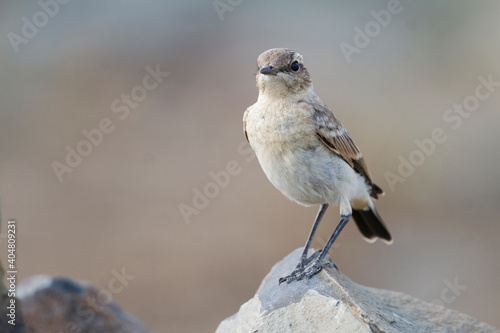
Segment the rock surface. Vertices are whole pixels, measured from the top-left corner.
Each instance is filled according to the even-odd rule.
[[[291,332],[295,333],[330,332],[398,332],[433,332],[448,332],[465,333],[469,332],[500,333],[500,330],[481,322],[474,318],[436,304],[425,302],[402,293],[365,287],[354,283],[335,269],[325,269],[309,280],[278,285],[279,278],[288,274],[294,269],[299,259],[302,249],[297,249],[280,262],[276,264],[262,282],[254,297],[240,307],[239,312],[220,323],[216,333],[246,333]]]
[[[18,295],[21,300],[27,331],[31,333],[64,332],[101,332],[112,333],[116,332],[131,333],[144,333],[149,332],[136,318],[126,313],[103,292],[89,284],[78,282],[65,278],[54,278],[47,276],[36,276],[22,282],[18,287]]]

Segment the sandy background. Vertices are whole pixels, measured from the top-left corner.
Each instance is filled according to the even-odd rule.
[[[154,332],[213,332],[221,320],[235,312],[254,292],[273,264],[305,242],[318,207],[304,208],[290,202],[271,186],[247,146],[238,147],[244,140],[241,123],[243,111],[257,99],[254,77],[257,55],[271,47],[290,47],[303,54],[319,96],[336,112],[364,154],[375,181],[388,193],[376,205],[396,240],[392,246],[365,243],[353,223],[344,230],[331,254],[344,274],[360,284],[407,293],[427,301],[444,298],[449,306],[500,328],[500,261],[499,222],[500,184],[499,161],[500,87],[496,87],[456,129],[442,118],[448,109],[474,95],[481,76],[500,83],[499,2],[450,1],[435,3],[402,0],[399,13],[347,62],[339,45],[354,44],[355,30],[375,20],[369,11],[387,9],[388,1],[345,2],[243,1],[219,17],[211,1],[70,1],[15,50],[8,34],[22,35],[23,16],[33,23],[33,16],[42,10],[36,1],[0,3],[0,190],[4,235],[6,219],[17,218],[19,278],[47,274],[89,281],[104,289],[117,269],[136,277],[114,299],[127,311],[137,316]],[[65,163],[67,145],[74,149],[86,138],[81,131],[94,129],[107,117],[115,128],[69,173],[64,173],[60,182],[52,166],[53,162]],[[428,139],[435,128],[442,128],[447,138],[392,190],[386,179],[387,171],[398,175],[399,155],[406,159],[418,148],[414,141]],[[179,210],[181,204],[193,206],[194,193],[213,181],[209,173],[224,171],[231,160],[239,172],[197,213],[185,220]],[[113,112],[112,103],[124,94],[139,93],[149,66],[170,74],[125,116],[125,112]],[[329,208],[313,247],[322,247],[339,220],[338,208]],[[465,288],[455,294],[446,286],[455,280]],[[2,237],[2,262],[6,260],[6,245]]]

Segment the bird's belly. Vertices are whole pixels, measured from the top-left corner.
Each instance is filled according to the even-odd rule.
[[[306,147],[298,147],[290,144],[285,150],[281,145],[279,149],[268,146],[256,151],[261,166],[271,183],[287,197],[300,204],[307,206],[326,203],[338,204],[342,197],[350,198],[355,197],[366,190],[364,182],[360,182],[360,178],[350,166],[324,146],[319,141],[317,145]]]

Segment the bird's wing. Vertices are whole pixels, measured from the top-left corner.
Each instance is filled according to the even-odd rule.
[[[331,110],[324,104],[320,106],[315,105],[313,112],[313,120],[315,124],[317,136],[329,149],[340,157],[362,176],[363,176],[372,189],[370,193],[372,197],[377,198],[379,194],[383,194],[383,190],[373,183],[370,173],[362,155],[358,148],[355,144],[347,131],[340,121],[335,116]]]

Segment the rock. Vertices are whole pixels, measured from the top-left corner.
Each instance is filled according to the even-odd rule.
[[[18,295],[22,303],[22,308],[28,333],[63,332],[102,332],[111,333],[115,332],[136,333],[144,333],[149,331],[136,318],[122,311],[118,305],[107,297],[105,293],[100,293],[97,288],[87,283],[78,282],[65,278],[55,278],[47,276],[36,276],[22,282],[18,287]]]
[[[288,274],[294,269],[299,259],[302,249],[297,249],[272,268],[269,274],[265,277],[253,298],[241,306],[239,312],[221,322],[215,333],[246,333],[291,332],[296,333],[327,332],[398,332],[433,332],[448,332],[465,333],[470,332],[499,333],[500,330],[481,322],[474,318],[432,303],[425,302],[402,293],[371,288],[356,284],[335,269],[324,269],[312,279],[278,285],[279,278]]]

